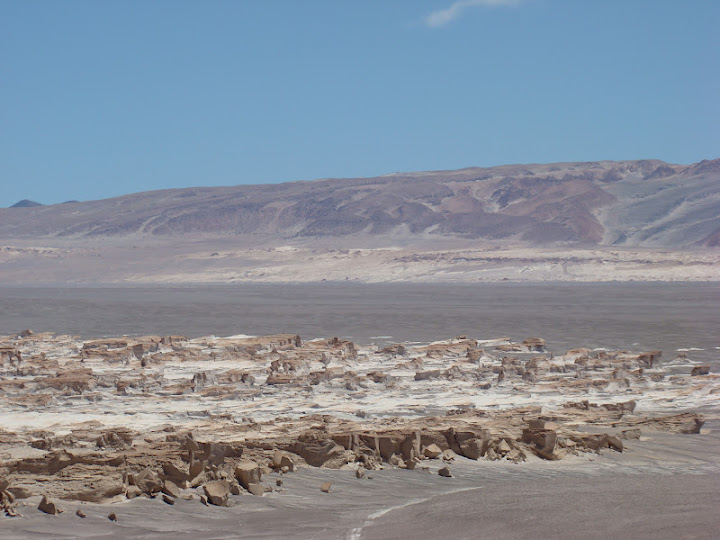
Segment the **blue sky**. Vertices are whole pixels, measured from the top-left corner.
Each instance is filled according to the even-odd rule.
[[[709,0],[392,0],[74,1],[0,0],[0,207],[27,198],[48,204],[74,199],[88,200],[147,190],[200,185],[252,184],[332,177],[372,176],[399,171],[448,169],[515,163],[656,158],[680,164],[720,157],[720,2]]]

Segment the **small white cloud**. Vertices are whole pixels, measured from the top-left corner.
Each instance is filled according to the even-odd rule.
[[[447,8],[433,12],[425,18],[426,25],[430,27],[438,27],[446,25],[460,16],[468,8],[481,6],[488,7],[517,5],[521,0],[457,0]]]

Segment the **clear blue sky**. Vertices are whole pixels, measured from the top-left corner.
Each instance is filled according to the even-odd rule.
[[[683,164],[720,156],[720,2],[713,0],[238,0],[227,1],[138,0],[0,0],[0,207],[27,198],[48,204],[72,199],[89,200],[145,190],[202,185],[252,184],[330,177],[373,176],[397,171],[443,169],[515,163],[656,158]]]

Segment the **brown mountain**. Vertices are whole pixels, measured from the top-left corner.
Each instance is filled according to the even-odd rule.
[[[199,234],[210,236],[255,236],[297,239],[324,237],[392,238],[412,240],[437,239],[471,239],[504,240],[532,244],[573,243],[591,245],[664,246],[720,246],[720,159],[689,165],[675,165],[656,160],[518,165],[431,172],[401,173],[374,178],[330,179],[269,185],[187,188],[138,193],[104,200],[23,208],[0,209],[0,237],[11,238],[112,236],[177,237]]]

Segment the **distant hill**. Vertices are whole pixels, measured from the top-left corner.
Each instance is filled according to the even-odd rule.
[[[504,241],[537,245],[566,244],[683,247],[688,246],[720,246],[720,159],[689,165],[676,165],[657,160],[512,165],[444,171],[401,173],[373,178],[332,179],[267,185],[187,188],[138,193],[109,199],[74,203],[71,211],[64,205],[38,206],[22,213],[0,208],[0,237],[177,236],[189,235],[265,237],[295,239],[364,237],[419,241],[444,239]],[[24,201],[26,207],[38,204]]]
[[[28,208],[32,207],[43,206],[42,204],[31,200],[25,199],[21,200],[8,208]]]

